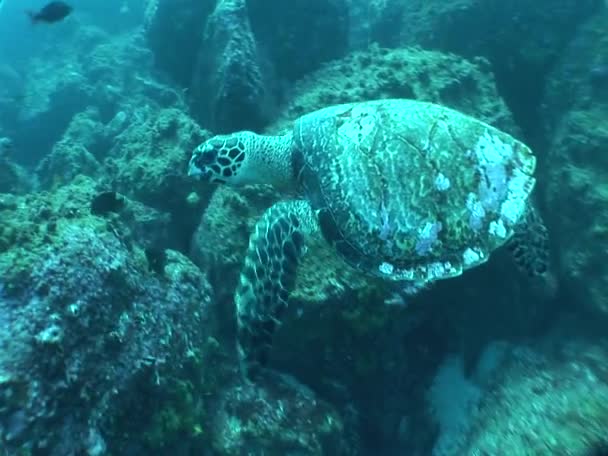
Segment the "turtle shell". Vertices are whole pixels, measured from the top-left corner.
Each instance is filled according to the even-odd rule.
[[[324,236],[349,263],[366,272],[391,279],[423,283],[459,275],[464,270],[486,261],[492,251],[505,243],[524,214],[528,198],[534,186],[535,157],[526,145],[489,125],[452,109],[429,103],[411,100],[379,100],[330,107],[302,116],[294,125],[294,164],[299,184],[318,213],[320,226]]]

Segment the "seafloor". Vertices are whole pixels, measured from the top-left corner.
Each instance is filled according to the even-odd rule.
[[[217,0],[152,0],[128,12],[144,25],[134,28],[113,26],[104,7],[53,25],[35,54],[13,65],[0,61],[0,287],[0,456],[100,456],[177,455],[218,456],[426,456],[608,455],[608,10],[601,0]],[[287,316],[275,339],[270,364],[279,373],[256,384],[241,381],[236,353],[233,293],[251,229],[263,210],[282,197],[267,185],[235,189],[199,184],[186,176],[192,148],[213,134],[245,129],[274,134],[289,128],[296,117],[326,105],[379,98],[411,98],[445,104],[492,124],[530,144],[538,158],[538,182],[533,197],[550,231],[552,292],[521,275],[506,252],[497,251],[488,263],[410,298],[395,295],[395,287],[370,279],[344,265],[322,241],[313,240],[301,266]]]

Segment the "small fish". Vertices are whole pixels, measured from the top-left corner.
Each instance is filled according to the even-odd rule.
[[[28,14],[33,24],[36,24],[41,22],[48,23],[55,23],[63,20],[74,11],[72,7],[64,2],[60,1],[52,1],[37,12],[29,11]]]
[[[102,216],[112,212],[117,213],[121,211],[125,204],[125,200],[114,191],[105,191],[96,195],[91,202],[91,212],[93,215]]]

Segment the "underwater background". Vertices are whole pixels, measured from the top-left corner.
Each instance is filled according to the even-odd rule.
[[[104,455],[299,456],[608,455],[608,5],[602,0],[75,0],[68,16],[32,24],[26,10],[44,12],[45,0],[0,0],[0,456],[100,456]],[[494,252],[489,262],[410,297],[395,292],[394,285],[368,277],[346,265],[325,243],[312,240],[303,259],[283,323],[275,335],[269,366],[282,374],[254,384],[243,380],[239,370],[233,297],[251,231],[265,209],[285,196],[266,184],[237,189],[198,182],[187,175],[192,149],[213,135],[245,129],[273,135],[290,128],[297,117],[325,106],[383,98],[411,98],[449,106],[497,127],[530,145],[538,160],[534,201],[549,230],[551,287],[538,283],[519,272],[505,248]]]

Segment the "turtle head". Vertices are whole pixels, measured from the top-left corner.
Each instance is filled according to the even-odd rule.
[[[247,141],[248,132],[240,132],[235,134],[215,136],[202,143],[194,149],[190,160],[188,174],[203,181],[215,183],[229,183],[235,185],[239,185],[243,172],[242,168],[246,162],[247,154],[247,146],[250,141]]]
[[[263,136],[247,131],[242,131],[231,134],[215,136],[207,140],[194,149],[189,164],[188,175],[206,182],[217,183],[224,183],[234,186],[263,183],[280,186],[291,180],[291,136]]]

